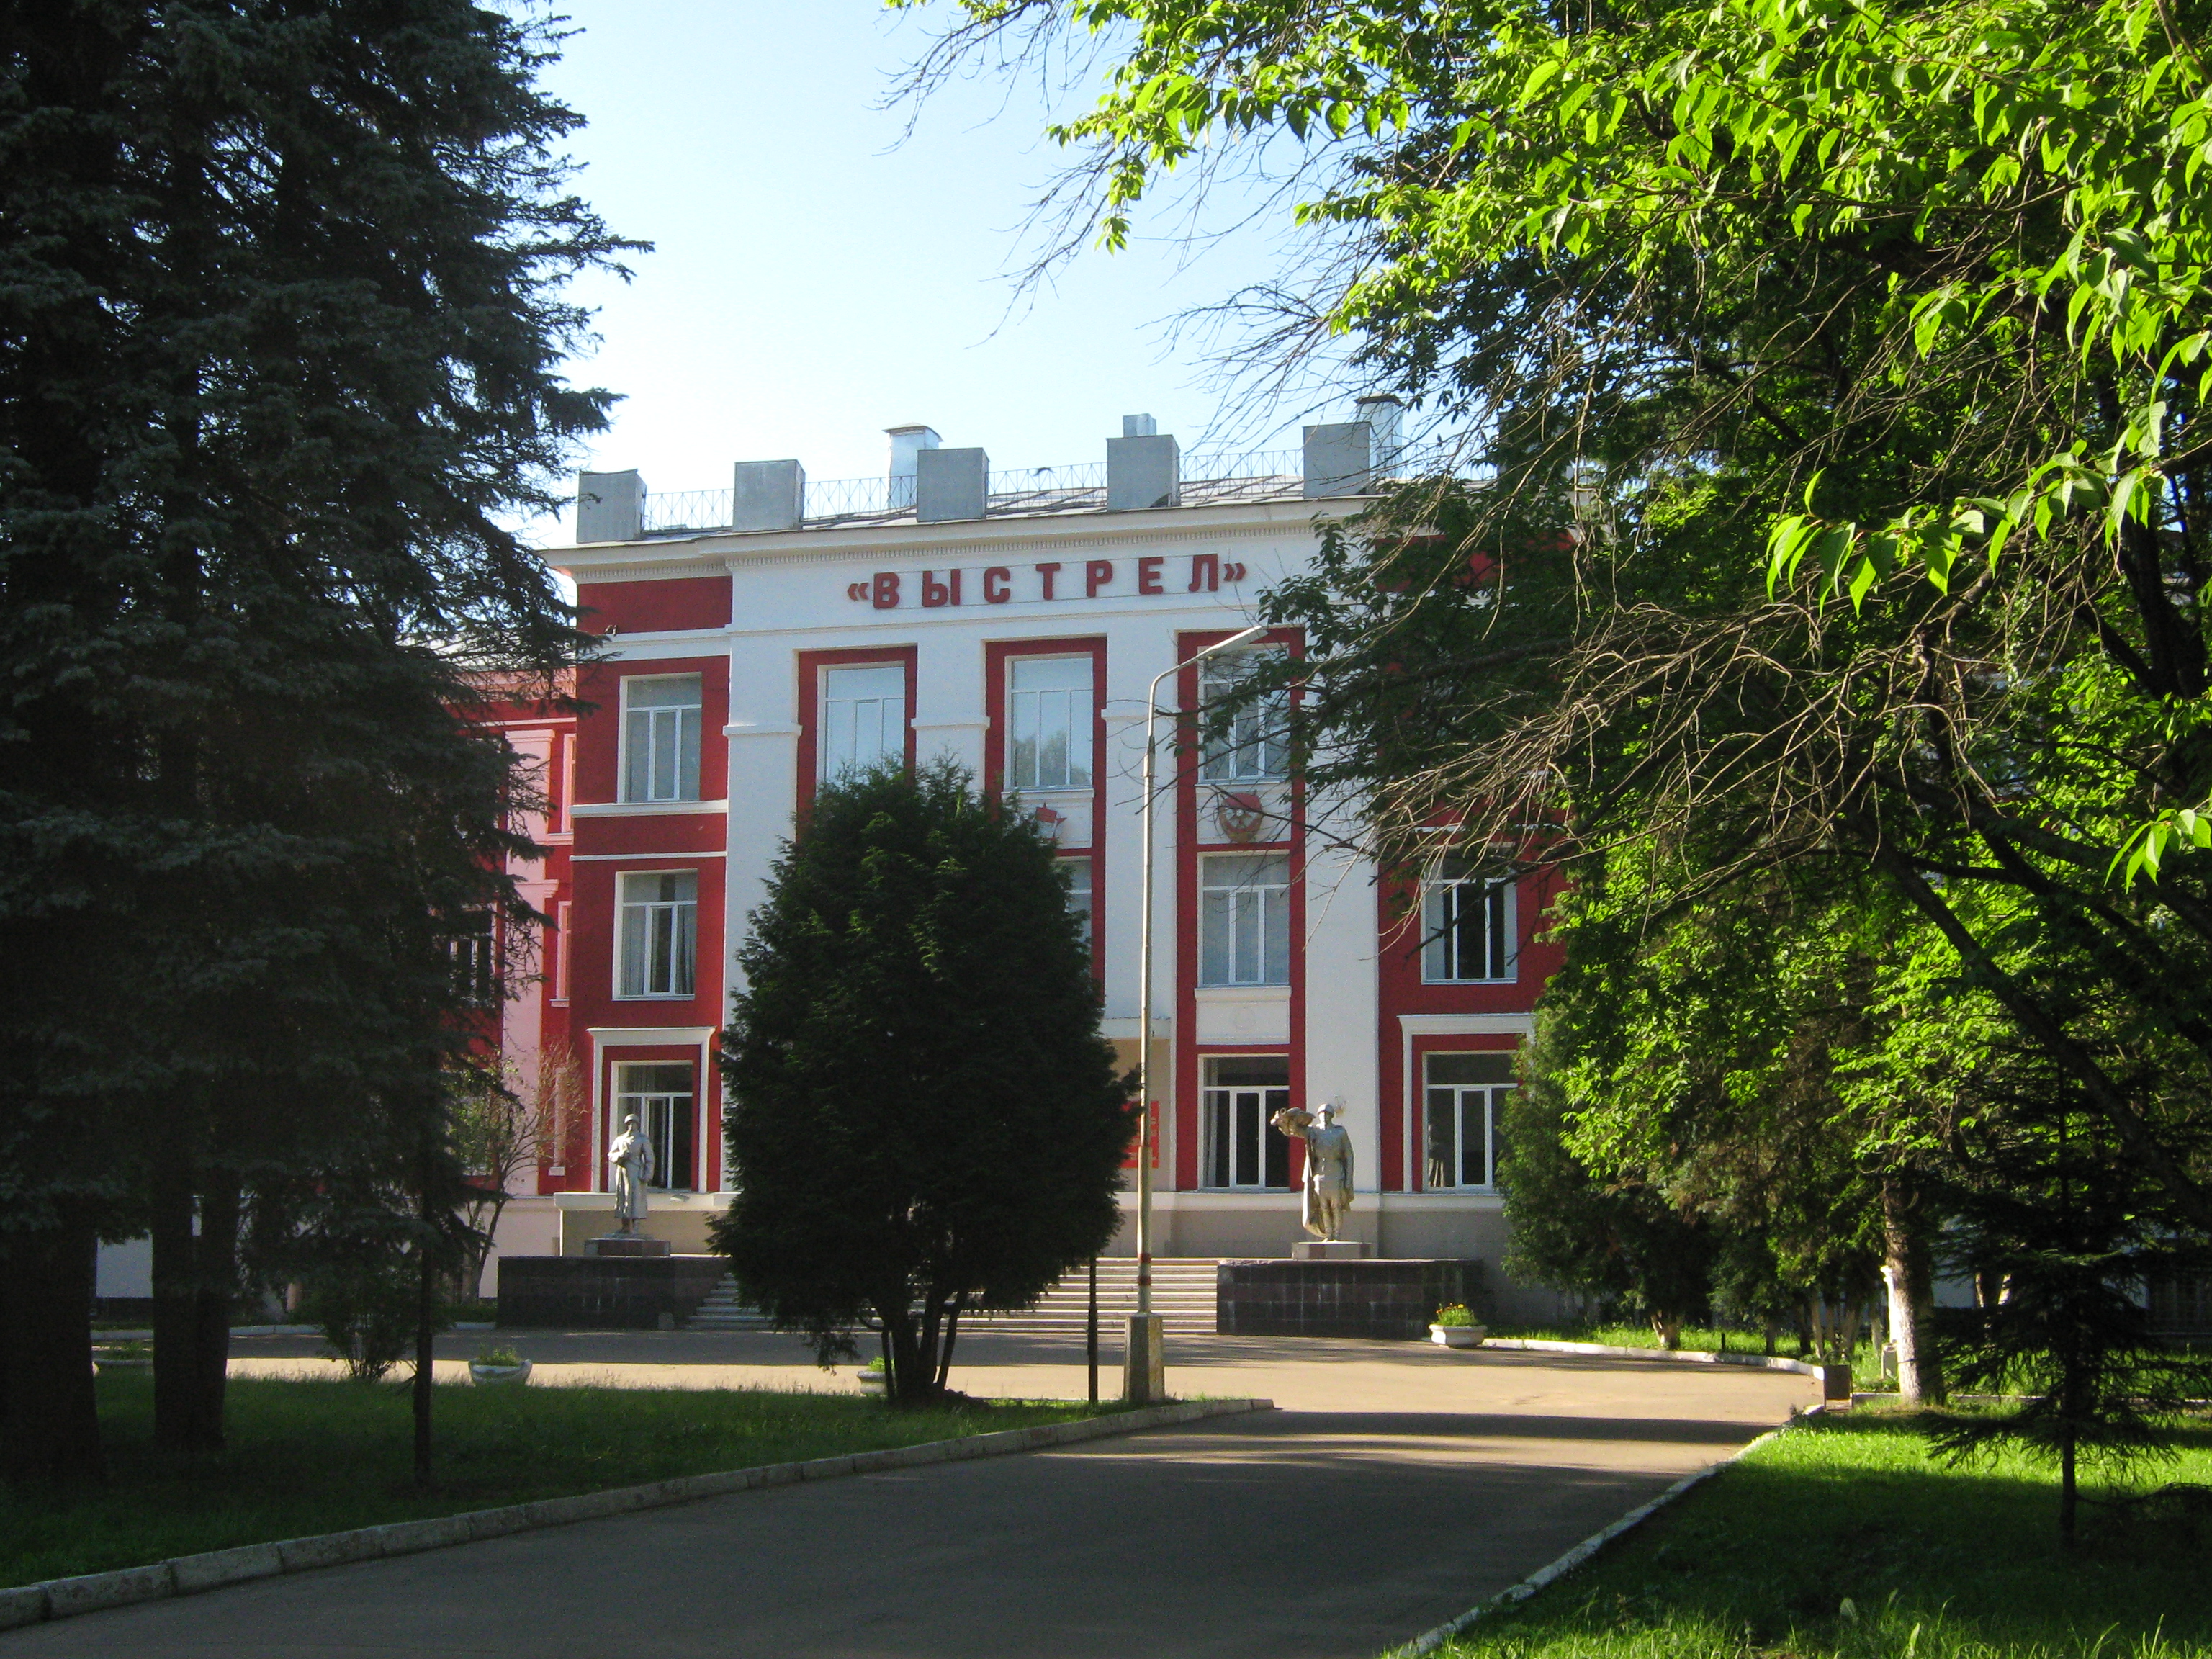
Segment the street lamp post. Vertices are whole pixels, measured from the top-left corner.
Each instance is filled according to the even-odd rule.
[[[1139,1024],[1139,1131],[1138,1157],[1137,1311],[1129,1322],[1125,1354],[1125,1398],[1132,1404],[1152,1404],[1164,1394],[1161,1323],[1152,1307],[1153,1116],[1152,1080],[1154,891],[1154,808],[1157,745],[1155,735],[1159,688],[1164,681],[1210,656],[1264,635],[1265,627],[1255,625],[1214,643],[1155,677],[1148,690],[1146,709],[1146,744],[1142,771]]]

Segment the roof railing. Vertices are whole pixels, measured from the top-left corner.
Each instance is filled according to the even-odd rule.
[[[1304,459],[1302,451],[1291,449],[1234,455],[1194,456],[1183,465],[1181,491],[1185,506],[1224,504],[1300,495]],[[1107,497],[1107,467],[1103,460],[992,471],[988,478],[987,515],[1019,516],[1103,509]],[[805,481],[801,526],[810,528],[902,518],[915,512],[914,479],[878,477]],[[651,538],[727,530],[734,518],[733,491],[726,489],[647,494],[643,499],[639,533]],[[1392,470],[1398,474],[1448,471],[1479,476],[1482,471],[1447,456],[1405,453]]]

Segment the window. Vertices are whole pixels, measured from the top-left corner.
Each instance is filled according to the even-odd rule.
[[[1429,982],[1510,981],[1516,976],[1513,890],[1510,883],[1469,878],[1456,861],[1448,861],[1438,877],[1425,884],[1423,908],[1423,979]]]
[[[1200,777],[1209,782],[1242,782],[1281,779],[1287,773],[1287,746],[1283,728],[1286,703],[1284,694],[1275,693],[1237,708],[1226,732],[1207,742],[1201,759]],[[1232,695],[1241,679],[1261,660],[1279,656],[1280,653],[1231,652],[1207,659],[1200,665],[1200,707],[1209,710]]]
[[[653,1170],[647,1185],[663,1189],[693,1190],[697,1183],[695,1170],[696,1115],[692,1066],[686,1062],[618,1065],[615,1123],[617,1130],[627,1116],[635,1114],[652,1147]]]
[[[1512,1092],[1514,1057],[1510,1052],[1471,1054],[1431,1054],[1425,1057],[1426,1152],[1425,1186],[1431,1189],[1494,1186],[1504,1099]]]
[[[822,672],[821,714],[818,730],[820,779],[829,781],[889,762],[903,765],[906,751],[906,674],[902,664],[825,668]]]
[[[464,915],[459,923],[450,945],[456,992],[464,1000],[478,1006],[489,1006],[497,1000],[499,975],[493,916],[486,910]]]
[[[623,801],[636,803],[698,800],[702,697],[700,675],[625,678],[622,684],[624,718]]]
[[[690,997],[695,990],[697,874],[692,872],[631,872],[620,877],[620,957],[617,995],[623,998]]]
[[[1010,789],[1088,788],[1091,785],[1090,759],[1094,723],[1091,657],[1014,657],[1009,664],[1008,714],[1011,740],[1008,754],[1006,787]]]
[[[1081,938],[1087,949],[1091,946],[1093,936],[1093,915],[1092,869],[1091,857],[1084,856],[1058,860],[1059,866],[1069,877],[1068,908],[1081,919]]]
[[[1286,985],[1289,981],[1289,860],[1283,854],[1218,854],[1200,858],[1200,985]]]
[[[1289,1184],[1289,1148],[1287,1138],[1269,1125],[1273,1114],[1289,1106],[1288,1060],[1279,1056],[1206,1058],[1201,1106],[1201,1183],[1218,1188],[1286,1188]]]

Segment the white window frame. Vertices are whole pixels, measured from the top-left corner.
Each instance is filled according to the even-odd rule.
[[[1222,1066],[1262,1060],[1287,1063],[1280,1054],[1209,1056],[1204,1057],[1200,1092],[1200,1187],[1215,1191],[1288,1191],[1288,1144],[1270,1125],[1274,1111],[1289,1106],[1288,1075],[1281,1085],[1221,1084],[1214,1080]],[[1256,1116],[1256,1135],[1248,1142],[1240,1132]],[[1271,1162],[1280,1170],[1281,1179],[1271,1183],[1267,1178]],[[1281,1145],[1269,1142],[1271,1133]]]
[[[1423,982],[1432,984],[1510,983],[1518,977],[1517,883],[1507,880],[1440,873],[1423,881],[1421,893],[1421,975]],[[1465,924],[1458,916],[1470,900],[1484,907],[1480,972],[1468,973],[1462,953]]]
[[[617,874],[615,995],[617,1000],[685,1000],[696,995],[697,945],[697,871],[655,869]],[[691,898],[631,898],[632,884],[688,875],[692,884]],[[633,947],[643,952],[635,976],[631,972]],[[637,915],[637,931],[633,934],[633,913]],[[657,978],[664,988],[653,988]]]
[[[703,706],[703,677],[699,673],[625,676],[621,682],[620,799],[626,804],[653,804],[699,800]],[[688,681],[699,689],[699,699],[692,703],[634,708],[634,687]],[[636,727],[642,715],[645,743],[641,791],[633,775],[633,765],[639,760]],[[672,750],[665,788],[661,779],[664,737]]]
[[[1492,1058],[1501,1051],[1430,1051],[1423,1055],[1421,1064],[1423,1115],[1424,1190],[1495,1191],[1499,1126],[1506,1100],[1518,1086],[1512,1083],[1438,1083],[1429,1080],[1433,1062],[1437,1059]],[[1469,1104],[1477,1105],[1480,1121],[1481,1180],[1463,1180]],[[1439,1141],[1436,1120],[1440,1096],[1450,1097],[1447,1139],[1449,1152],[1442,1158],[1433,1155]],[[1502,1055],[1510,1066],[1511,1054]]]
[[[909,715],[907,666],[903,659],[893,659],[885,661],[827,664],[817,669],[816,719],[817,782],[831,782],[848,771],[864,770],[848,752],[842,765],[833,765],[834,708],[848,704],[853,711],[853,731],[857,737],[863,708],[871,708],[879,743],[887,735],[892,739],[887,746],[880,746],[867,766],[872,767],[892,758],[903,767],[907,753],[906,736]],[[900,690],[896,699],[878,696],[868,697],[832,697],[830,690],[835,675],[853,670],[891,670],[898,676]],[[896,703],[896,712],[886,714],[886,705]]]
[[[1290,925],[1291,875],[1288,855],[1279,853],[1202,854],[1198,860],[1199,908],[1199,984],[1204,987],[1288,985],[1292,945]],[[1281,883],[1224,882],[1215,873],[1237,865],[1273,864],[1281,871]],[[1228,928],[1228,976],[1221,977],[1212,968],[1223,928]],[[1269,962],[1271,943],[1279,950],[1279,960]]]
[[[1090,790],[1093,786],[1091,765],[1097,718],[1096,659],[1090,653],[1013,654],[1005,660],[1007,723],[1006,787],[1011,791]],[[1085,686],[1018,690],[1015,684],[1018,670],[1023,665],[1079,663],[1083,666]],[[1048,769],[1043,763],[1047,737],[1056,728],[1064,738],[1062,765]],[[1026,739],[1031,746],[1026,768],[1023,763],[1022,745]]]
[[[1201,781],[1223,784],[1280,781],[1288,776],[1287,741],[1281,730],[1288,707],[1286,693],[1279,692],[1239,710],[1224,738],[1206,740],[1199,769]],[[1200,665],[1199,699],[1201,711],[1209,711],[1262,659],[1285,655],[1281,647],[1216,653]]]
[[[635,1112],[653,1149],[654,1173],[647,1183],[649,1188],[682,1193],[702,1190],[696,1185],[701,1142],[698,1117],[698,1073],[694,1061],[663,1060],[616,1061],[616,1091],[613,1122],[618,1128],[628,1114]],[[682,1068],[690,1079],[690,1086],[680,1095],[668,1091],[631,1087],[632,1075],[649,1068]],[[674,1156],[677,1121],[681,1115],[692,1148],[682,1186],[670,1179],[677,1161]]]

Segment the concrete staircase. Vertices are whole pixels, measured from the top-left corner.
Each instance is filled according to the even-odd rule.
[[[684,1329],[696,1331],[762,1331],[772,1328],[765,1316],[740,1300],[734,1276],[726,1273],[684,1324]]]
[[[969,1314],[960,1323],[963,1335],[1003,1334],[1062,1336],[1079,1341],[1085,1334],[1088,1290],[1086,1270],[1079,1268],[1063,1277],[1030,1309],[1015,1312]],[[1153,1308],[1164,1316],[1166,1331],[1175,1334],[1212,1333],[1215,1328],[1215,1300],[1218,1261],[1212,1258],[1161,1258],[1153,1262]],[[1103,1257],[1098,1266],[1101,1341],[1117,1342],[1123,1322],[1136,1310],[1135,1261],[1132,1257]],[[693,1331],[758,1331],[771,1328],[764,1316],[740,1301],[734,1279],[726,1274],[684,1325]]]
[[[1156,1258],[1152,1264],[1152,1303],[1170,1334],[1210,1334],[1215,1330],[1217,1258]],[[1031,1309],[1014,1312],[969,1315],[961,1321],[962,1335],[1004,1334],[1070,1336],[1079,1342],[1085,1330],[1088,1273],[1080,1267],[1062,1277]],[[1133,1257],[1101,1257],[1098,1265],[1101,1341],[1118,1344],[1124,1322],[1136,1309],[1136,1266]]]

